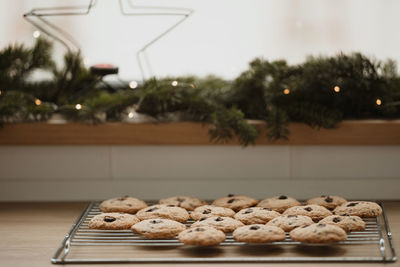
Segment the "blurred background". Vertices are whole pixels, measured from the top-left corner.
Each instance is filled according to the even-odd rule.
[[[164,145],[115,146],[111,141],[102,145],[54,145],[46,146],[24,145],[0,145],[0,201],[36,201],[91,200],[129,194],[146,199],[156,199],[177,194],[191,195],[209,199],[230,193],[240,193],[259,198],[280,194],[284,194],[303,199],[322,194],[337,194],[347,198],[380,199],[397,199],[400,182],[400,146],[393,145],[371,146],[309,146],[269,145],[243,148],[239,146],[190,145],[186,146]],[[131,0],[136,5],[175,7],[191,9],[195,12],[181,24],[147,49],[148,60],[151,64],[151,74],[158,77],[214,74],[231,81],[247,68],[248,62],[258,56],[269,60],[285,59],[290,63],[301,63],[310,55],[335,55],[339,53],[361,52],[366,55],[382,60],[391,58],[400,63],[400,37],[398,33],[400,1],[395,0],[169,0]],[[67,16],[47,17],[49,21],[71,34],[80,45],[85,64],[110,63],[119,67],[119,76],[126,80],[138,80],[142,79],[136,56],[137,51],[182,18],[173,16],[121,16],[118,0],[99,0],[87,16]],[[33,45],[37,36],[36,29],[21,16],[34,8],[90,4],[88,0],[18,0],[0,0],[0,48],[15,42]],[[66,48],[55,42],[55,59],[60,65]]]
[[[270,60],[284,58],[290,63],[298,63],[303,61],[307,55],[335,55],[341,51],[345,53],[358,51],[383,60],[390,58],[400,62],[400,36],[397,32],[397,27],[400,23],[398,13],[400,2],[395,0],[267,0],[168,0],[137,0],[130,3],[137,5],[190,8],[195,12],[184,22],[149,48],[147,52],[152,74],[158,77],[192,74],[201,76],[212,73],[231,80],[245,69],[249,61],[260,56]],[[119,1],[99,0],[87,16],[70,16],[48,17],[49,20],[65,30],[75,38],[81,47],[85,62],[90,65],[105,62],[120,66],[120,76],[124,79],[141,79],[135,55],[137,51],[152,39],[178,21],[182,17],[166,16],[122,16],[119,9]],[[57,0],[21,1],[4,0],[0,1],[0,47],[16,42],[33,43],[35,39],[31,36],[36,29],[21,17],[33,8],[59,6],[88,5],[89,0],[72,1]],[[65,49],[59,45],[55,48],[59,61]],[[147,10],[135,9],[139,13]]]

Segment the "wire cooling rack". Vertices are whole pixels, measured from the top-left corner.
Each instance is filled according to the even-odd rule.
[[[226,240],[217,246],[209,247],[197,247],[184,245],[175,238],[169,239],[148,239],[129,230],[96,230],[88,228],[88,223],[92,217],[100,213],[97,202],[91,202],[79,217],[66,236],[50,261],[57,264],[71,263],[139,263],[151,262],[164,263],[185,263],[228,262],[319,262],[393,262],[397,260],[392,241],[392,236],[384,209],[381,203],[383,214],[376,218],[365,218],[366,229],[362,231],[349,233],[347,240],[330,245],[307,245],[292,241],[288,235],[284,241],[261,245],[253,245],[235,241],[229,233]],[[194,221],[188,221],[186,225],[191,225]]]

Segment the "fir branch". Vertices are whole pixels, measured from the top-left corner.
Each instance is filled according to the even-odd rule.
[[[287,114],[283,109],[275,107],[271,107],[270,111],[268,113],[267,117],[265,118],[266,124],[267,133],[266,136],[269,140],[274,141],[275,141],[279,139],[283,139],[288,140],[288,137],[290,133],[288,126],[289,118]]]
[[[51,103],[42,102],[39,106],[35,102],[36,99],[30,95],[22,92],[11,90],[4,93],[0,96],[0,125],[7,123],[27,121],[43,121],[48,120],[54,111],[54,107]]]
[[[241,145],[246,146],[250,144],[254,144],[258,136],[258,132],[256,128],[248,123],[244,118],[244,114],[239,110],[235,108],[230,108],[229,110],[225,109],[221,109],[211,114],[211,125],[209,131],[211,141],[222,142],[226,142],[231,140],[235,135]]]
[[[333,128],[342,120],[343,114],[336,110],[331,110],[324,106],[314,103],[306,103],[298,103],[290,105],[285,107],[286,112],[291,121],[298,122],[302,122],[308,125],[313,128]]]

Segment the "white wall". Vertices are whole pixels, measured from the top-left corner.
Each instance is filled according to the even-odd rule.
[[[192,74],[203,75],[212,73],[232,78],[245,69],[249,61],[259,55],[269,59],[285,58],[291,62],[301,62],[308,54],[335,54],[341,51],[345,52],[358,51],[383,59],[390,58],[400,61],[400,36],[397,32],[400,24],[400,1],[394,0],[229,0],[135,0],[135,4],[172,6],[192,8],[196,11],[193,16],[148,50],[148,54],[154,74],[158,76]],[[52,17],[51,21],[62,27],[73,35],[81,45],[83,53],[90,63],[109,62],[120,66],[121,77],[126,79],[141,78],[134,52],[178,19],[171,17],[122,17],[119,12],[117,0],[100,0],[89,16],[61,17]],[[14,41],[32,43],[34,27],[22,19],[22,14],[36,7],[60,6],[64,5],[85,4],[89,0],[0,0],[0,48]],[[57,47],[58,56],[63,51],[61,47]]]
[[[110,197],[128,194],[147,199],[152,199],[179,194],[193,195],[208,199],[212,199],[229,193],[243,193],[259,198],[280,194],[286,194],[302,199],[323,194],[338,194],[350,199],[399,199],[400,177],[400,146],[262,146],[243,148],[235,146],[10,146],[0,146],[0,201],[47,200],[98,200]]]

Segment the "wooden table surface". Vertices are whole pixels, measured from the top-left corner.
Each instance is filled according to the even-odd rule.
[[[70,228],[72,224],[88,203],[0,203],[0,266],[27,266],[31,267],[40,266],[57,266],[50,263],[50,259],[63,238]],[[400,201],[386,201],[384,203],[393,235],[394,239],[394,243],[397,255],[400,247]],[[369,264],[361,263],[319,263],[305,263],[301,264],[297,263],[284,263],[280,264],[274,263],[267,263],[259,264],[253,263],[245,265],[258,266],[343,266],[400,266],[400,261],[393,263],[373,263]],[[135,264],[135,266],[214,266],[244,266],[244,264],[208,264]],[[89,266],[104,266],[113,264],[92,264]],[[134,264],[114,264],[116,266],[131,266]],[[84,266],[86,265],[74,264],[72,266]]]

